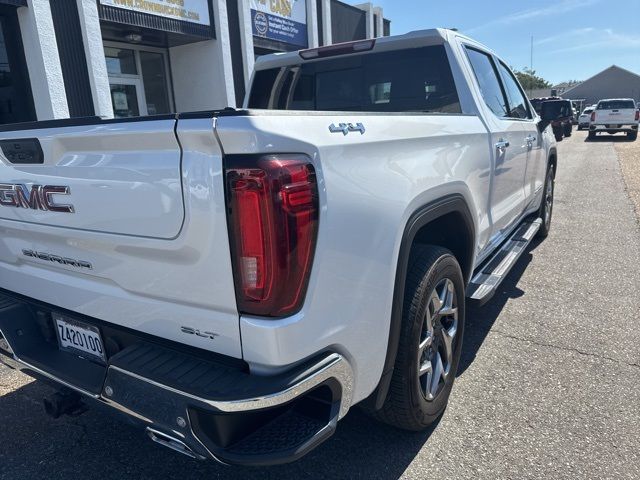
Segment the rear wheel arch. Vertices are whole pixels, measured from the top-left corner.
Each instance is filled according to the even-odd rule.
[[[475,225],[471,211],[464,196],[460,194],[452,194],[429,203],[421,207],[414,212],[407,223],[404,230],[397,262],[396,275],[387,351],[382,376],[376,389],[363,403],[364,409],[375,410],[380,409],[387,395],[397,354],[407,273],[412,249],[415,245],[434,245],[444,247],[452,252],[460,265],[466,285],[469,281],[472,274],[475,250]]]

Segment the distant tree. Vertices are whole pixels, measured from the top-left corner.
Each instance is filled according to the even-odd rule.
[[[525,67],[521,70],[513,69],[515,74],[523,88],[527,90],[543,89],[552,87],[552,84],[540,76],[536,74],[536,71]]]
[[[571,88],[581,83],[582,83],[582,81],[576,80],[570,80],[562,82],[561,82],[557,85],[561,85],[567,88]]]

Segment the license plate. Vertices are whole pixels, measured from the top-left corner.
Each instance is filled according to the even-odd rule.
[[[53,313],[52,316],[56,323],[56,329],[61,350],[68,351],[89,359],[98,360],[106,364],[106,359],[103,344],[99,330],[95,327],[57,313]]]

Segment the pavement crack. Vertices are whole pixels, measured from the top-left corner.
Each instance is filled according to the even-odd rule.
[[[631,367],[640,368],[640,364],[635,362],[629,363],[607,356],[585,351],[575,348],[565,347],[543,342],[536,341],[528,338],[521,337],[501,331],[496,329],[492,329],[491,332],[499,335],[503,337],[531,344],[538,346],[550,348],[578,354],[584,356],[593,357],[618,363]]]

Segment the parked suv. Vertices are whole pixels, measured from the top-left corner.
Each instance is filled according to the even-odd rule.
[[[557,119],[552,122],[551,126],[555,137],[557,141],[561,141],[565,137],[570,137],[572,134],[574,114],[573,113],[573,106],[571,100],[565,100],[559,97],[544,97],[531,100],[531,102],[538,114],[541,114],[542,110],[542,104],[548,102],[555,102],[554,107],[558,114]]]

